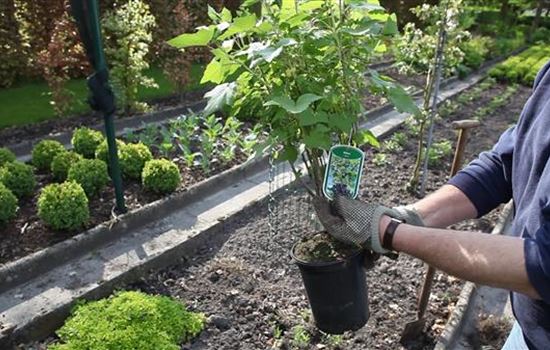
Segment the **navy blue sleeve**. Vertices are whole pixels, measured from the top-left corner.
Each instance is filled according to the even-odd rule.
[[[456,174],[448,183],[460,189],[470,200],[474,205],[477,210],[478,218],[489,212],[500,204],[508,202],[512,197],[511,175],[513,152],[516,136],[515,127],[512,127],[502,134],[498,142],[491,151],[481,153],[477,159],[470,163],[467,167]]]
[[[545,222],[533,236],[535,238],[525,238],[524,249],[526,268],[529,280],[538,293],[546,303],[550,304],[550,213],[550,209],[547,207],[542,210],[545,218]]]

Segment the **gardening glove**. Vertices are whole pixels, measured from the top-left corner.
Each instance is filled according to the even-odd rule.
[[[414,208],[410,207],[403,206],[393,207],[392,209],[399,214],[400,218],[402,218],[402,220],[408,224],[415,226],[421,226],[421,227],[425,226],[423,221],[416,210]]]
[[[379,223],[382,216],[385,215],[403,220],[399,214],[392,209],[376,204],[371,204],[365,203],[342,196],[337,196],[333,201],[332,206],[324,199],[319,197],[314,199],[314,206],[318,215],[319,219],[328,233],[340,241],[357,245],[371,250],[379,254],[383,254],[387,255],[391,252],[383,248],[380,241],[379,230]]]

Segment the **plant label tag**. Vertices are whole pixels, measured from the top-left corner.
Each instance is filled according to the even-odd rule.
[[[330,149],[328,161],[325,172],[323,187],[323,193],[328,199],[333,199],[336,194],[343,195],[348,197],[354,199],[358,196],[360,183],[362,174],[365,156],[364,152],[355,147],[344,145],[335,145]]]

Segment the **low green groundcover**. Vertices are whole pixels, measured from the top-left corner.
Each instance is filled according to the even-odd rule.
[[[49,350],[103,350],[107,349],[126,350],[180,350],[180,343],[188,341],[199,334],[203,330],[205,318],[203,314],[190,312],[179,302],[171,298],[163,296],[155,296],[133,291],[117,292],[111,297],[97,301],[88,302],[77,305],[63,327],[56,332],[61,342],[48,347]]]

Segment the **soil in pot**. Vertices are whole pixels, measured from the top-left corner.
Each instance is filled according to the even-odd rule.
[[[294,247],[294,256],[301,261],[311,263],[323,263],[337,261],[342,261],[356,253],[360,248],[340,242],[325,232],[319,232],[305,237]]]

